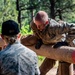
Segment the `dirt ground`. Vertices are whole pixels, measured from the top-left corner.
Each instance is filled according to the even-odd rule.
[[[45,75],[56,75],[57,71],[57,68],[53,68]]]
[[[57,73],[57,68],[53,68],[45,75],[56,75]],[[75,75],[75,69],[73,73]]]

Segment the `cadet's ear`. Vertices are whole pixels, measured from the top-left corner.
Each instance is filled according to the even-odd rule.
[[[49,21],[46,21],[45,25],[46,23],[46,25],[49,24]]]

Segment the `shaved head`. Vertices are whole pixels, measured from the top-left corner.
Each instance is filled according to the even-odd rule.
[[[37,13],[34,18],[33,20],[35,24],[36,25],[38,30],[42,31],[44,29],[46,29],[44,28],[48,25],[49,21],[48,18],[48,14],[44,11],[41,11],[37,12]]]
[[[37,13],[34,19],[36,20],[34,21],[40,21],[44,22],[48,21],[48,14],[44,11],[41,11],[37,12]]]

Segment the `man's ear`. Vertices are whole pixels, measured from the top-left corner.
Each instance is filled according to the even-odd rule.
[[[46,25],[49,24],[49,21],[46,21]]]
[[[1,34],[1,37],[4,41],[4,35]]]

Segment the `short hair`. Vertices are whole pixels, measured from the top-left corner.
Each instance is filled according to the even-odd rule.
[[[48,14],[44,11],[41,11],[37,12],[37,13],[34,18],[35,21],[40,21],[44,22],[48,21]]]

